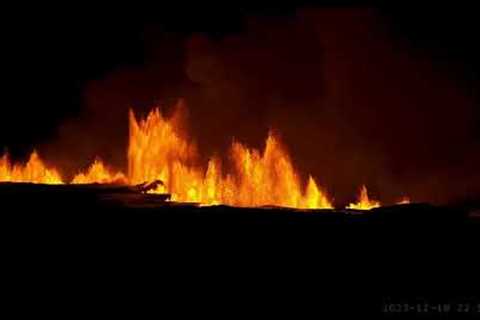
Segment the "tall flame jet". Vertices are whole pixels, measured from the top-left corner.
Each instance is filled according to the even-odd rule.
[[[173,201],[192,202],[208,205],[224,204],[243,207],[276,206],[311,209],[334,208],[324,190],[318,186],[313,177],[309,175],[307,183],[302,182],[300,176],[294,167],[291,158],[277,136],[270,132],[267,136],[263,150],[252,149],[237,141],[232,142],[228,157],[232,163],[228,167],[229,171],[224,170],[221,159],[212,157],[205,166],[200,165],[197,147],[188,137],[185,131],[183,112],[185,108],[180,101],[171,117],[165,117],[158,108],[152,110],[145,119],[137,120],[133,112],[129,110],[129,129],[128,170],[127,174],[113,171],[98,158],[84,171],[77,174],[69,183],[74,184],[104,183],[137,184],[159,180],[163,181],[152,193],[170,193]],[[0,156],[0,182],[23,182],[49,184],[65,184],[57,169],[46,166],[35,150],[25,164],[12,164],[7,155]],[[369,198],[366,186],[362,186],[357,203],[352,203],[346,208],[365,210],[380,207],[380,202]],[[398,204],[407,204],[411,201],[406,197]]]
[[[262,152],[255,149],[250,149],[239,142],[233,142],[230,152],[234,170],[226,174],[222,172],[221,160],[214,158],[210,159],[205,171],[197,163],[198,156],[195,144],[189,141],[181,128],[181,105],[170,118],[165,118],[157,108],[151,111],[146,118],[138,121],[131,110],[129,115],[130,129],[130,140],[128,152],[128,178],[131,184],[142,183],[146,181],[160,180],[166,183],[155,192],[169,192],[172,196],[172,200],[186,202],[196,202],[207,205],[222,204],[247,207],[271,205],[298,208],[333,208],[325,193],[319,187],[310,175],[305,191],[287,152],[276,137],[271,133],[267,136],[265,148]]]

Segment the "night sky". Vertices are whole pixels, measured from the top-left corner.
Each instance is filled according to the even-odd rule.
[[[85,166],[97,155],[118,168],[124,168],[128,128],[127,111],[130,107],[143,116],[153,106],[161,106],[167,113],[179,98],[185,99],[189,112],[189,129],[204,157],[226,151],[233,137],[260,149],[269,129],[277,129],[301,172],[310,172],[341,202],[347,202],[361,183],[366,183],[379,198],[388,201],[407,193],[415,200],[437,202],[460,200],[480,195],[480,138],[479,77],[480,66],[478,40],[479,21],[475,8],[431,5],[413,6],[375,6],[304,2],[287,5],[249,5],[234,3],[221,7],[217,4],[192,7],[189,3],[127,7],[72,4],[68,7],[12,8],[2,29],[2,124],[0,128],[0,147],[6,147],[16,160],[23,160],[35,146],[46,161],[59,166],[67,176]]]

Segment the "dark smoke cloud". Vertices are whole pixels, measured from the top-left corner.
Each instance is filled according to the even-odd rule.
[[[80,117],[65,124],[59,131],[60,140],[49,147],[48,154],[56,154],[56,161],[70,173],[75,171],[79,163],[86,164],[97,154],[118,167],[125,167],[125,154],[128,129],[127,110],[131,108],[143,115],[154,105],[162,105],[167,112],[178,98],[185,98],[189,111],[190,134],[195,138],[204,157],[217,153],[225,154],[233,137],[259,149],[271,127],[280,133],[298,168],[304,173],[311,172],[341,204],[351,200],[357,189],[363,182],[383,201],[392,201],[406,193],[418,201],[444,202],[480,194],[480,181],[476,166],[480,161],[478,140],[474,136],[473,112],[476,106],[466,90],[440,65],[433,63],[429,57],[390,35],[387,23],[372,10],[299,10],[295,17],[278,19],[248,18],[242,32],[215,39],[200,34],[185,38],[155,33],[149,37],[148,56],[144,65],[116,70],[103,79],[91,82],[85,91],[84,111]]]

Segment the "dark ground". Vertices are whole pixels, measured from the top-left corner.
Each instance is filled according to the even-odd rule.
[[[473,206],[437,207],[426,204],[416,204],[377,209],[363,214],[351,211],[299,211],[277,208],[250,209],[225,207],[197,207],[193,205],[161,205],[162,200],[152,196],[87,187],[58,187],[0,184],[4,271],[9,301],[25,295],[34,301],[28,305],[35,310],[59,313],[65,308],[91,315],[90,308],[98,305],[110,312],[139,314],[148,311],[160,316],[169,314],[203,316],[221,316],[228,319],[235,315],[246,317],[291,318],[342,318],[345,314],[359,316],[366,314],[391,317],[399,315],[381,311],[390,304],[449,304],[456,315],[460,304],[471,303],[473,312],[478,294],[478,243],[479,219],[473,216],[479,213]],[[416,310],[400,314],[409,317],[419,314]],[[439,312],[431,309],[423,314],[438,316]]]

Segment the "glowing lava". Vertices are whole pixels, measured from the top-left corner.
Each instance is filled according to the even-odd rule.
[[[173,201],[194,202],[210,205],[215,204],[225,204],[237,206],[264,206],[269,205],[300,208],[333,208],[324,192],[319,188],[311,176],[305,189],[303,187],[298,174],[295,170],[288,154],[277,138],[271,132],[267,137],[265,147],[262,152],[255,149],[250,149],[238,142],[232,142],[230,154],[233,164],[233,171],[225,174],[221,171],[222,166],[220,159],[210,159],[205,170],[198,163],[197,149],[194,143],[188,140],[187,136],[181,129],[181,108],[180,106],[171,118],[165,118],[158,109],[153,110],[145,119],[138,122],[132,112],[130,112],[130,141],[128,153],[128,176],[130,183],[135,184],[157,180],[163,181],[166,185],[155,192],[170,192]]]
[[[365,185],[364,184],[361,188],[359,197],[357,203],[350,203],[347,208],[349,209],[364,210],[371,210],[369,209],[380,207],[380,204],[381,205],[379,201],[369,199],[367,189]]]
[[[400,201],[399,201],[395,204],[401,205],[410,204],[411,202],[410,198],[406,196],[405,196],[401,198]]]
[[[129,124],[128,171],[126,175],[121,172],[115,172],[97,158],[86,171],[78,173],[72,180],[70,184],[91,184],[91,183],[136,185],[160,180],[164,184],[158,184],[157,189],[147,191],[154,193],[170,193],[172,201],[193,202],[203,205],[214,205],[223,204],[242,207],[275,206],[310,209],[333,208],[332,204],[324,190],[319,186],[310,174],[306,183],[302,181],[301,176],[295,168],[287,150],[276,135],[270,132],[266,138],[264,148],[260,150],[250,148],[237,141],[233,141],[228,152],[228,165],[224,166],[220,157],[210,158],[207,163],[201,163],[196,144],[190,139],[185,131],[183,112],[185,109],[181,101],[172,116],[166,117],[157,109],[152,110],[145,119],[137,120],[133,112],[129,111]],[[53,184],[63,184],[62,178],[56,169],[47,168],[35,150],[25,164],[11,164],[7,155],[0,157],[0,181],[9,182],[23,182]],[[366,186],[362,186],[357,204],[352,202],[347,208],[352,209],[367,210],[381,206],[379,201],[369,199]],[[410,203],[409,198],[405,197],[398,204]]]
[[[110,184],[115,183],[122,184],[126,184],[127,180],[124,174],[120,172],[114,173],[106,167],[100,159],[95,159],[86,172],[82,172],[76,175],[73,179],[71,183],[74,184],[88,184],[95,183]]]
[[[7,154],[6,154],[0,158],[0,181],[11,182],[38,183],[49,184],[63,184],[62,180],[57,170],[46,167],[36,151],[33,151],[26,164],[11,164]]]

